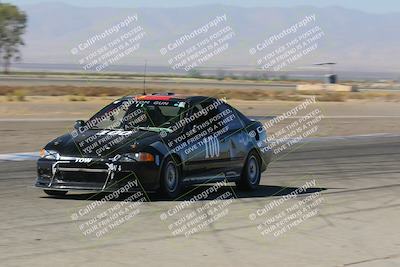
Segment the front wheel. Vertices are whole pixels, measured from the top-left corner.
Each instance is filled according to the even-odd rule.
[[[175,198],[178,196],[182,189],[182,182],[180,169],[172,158],[169,158],[165,163],[162,171],[161,178],[161,188],[160,188],[162,193],[169,198]]]
[[[43,190],[44,192],[45,193],[50,196],[65,196],[68,191],[56,190]]]
[[[243,168],[240,180],[236,183],[239,188],[245,190],[252,190],[256,189],[260,182],[261,174],[261,167],[260,169],[261,162],[259,156],[255,153],[257,152],[252,151],[248,156],[246,160],[245,164]]]

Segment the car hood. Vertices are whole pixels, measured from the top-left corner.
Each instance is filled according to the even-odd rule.
[[[77,133],[76,131],[64,135],[57,138],[46,145],[45,149],[50,150],[55,150],[62,156],[89,157],[99,157],[108,158],[113,157],[118,154],[122,154],[140,150],[156,142],[161,140],[160,134],[158,132],[139,130],[132,131],[114,130],[88,130],[82,133]]]

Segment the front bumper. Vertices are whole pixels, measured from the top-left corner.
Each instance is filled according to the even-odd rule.
[[[160,167],[155,163],[129,162],[116,162],[111,159],[90,158],[90,162],[84,161],[78,158],[69,157],[65,157],[58,160],[39,159],[37,163],[37,170],[38,176],[36,180],[35,186],[39,188],[55,190],[84,190],[106,192],[111,192],[123,187],[129,186],[128,192],[134,192],[142,190],[150,191],[157,190],[159,186]]]

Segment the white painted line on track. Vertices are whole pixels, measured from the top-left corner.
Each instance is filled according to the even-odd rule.
[[[20,161],[33,160],[37,160],[39,157],[39,152],[24,152],[20,153],[16,153],[0,154],[0,162],[3,161]]]

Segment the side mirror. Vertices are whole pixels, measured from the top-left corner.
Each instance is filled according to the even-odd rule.
[[[74,129],[78,130],[79,128],[84,126],[85,124],[86,123],[82,120],[77,120],[74,125]]]

